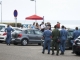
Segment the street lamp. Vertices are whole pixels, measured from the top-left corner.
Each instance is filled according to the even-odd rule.
[[[0,1],[1,9],[1,24],[2,22],[2,1]]]
[[[35,13],[36,15],[36,10],[37,12],[36,7],[36,0],[30,0],[35,2]]]
[[[36,0],[35,1],[35,15],[36,13]]]
[[[35,2],[35,14],[37,14],[36,4],[36,0],[30,0]],[[43,17],[43,23],[44,21],[44,15]],[[37,22],[37,20],[34,21]]]

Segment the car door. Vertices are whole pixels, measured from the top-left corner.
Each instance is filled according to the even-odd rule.
[[[31,29],[27,30],[27,34],[29,38],[29,41],[34,41],[36,36],[35,35],[33,31],[34,30],[29,30]]]
[[[36,37],[35,38],[36,41],[41,41],[43,33],[39,30],[34,30],[34,33]]]

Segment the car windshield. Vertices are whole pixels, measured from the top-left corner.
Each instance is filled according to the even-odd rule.
[[[0,32],[4,32],[5,30],[5,28],[2,28],[0,31]]]
[[[75,30],[68,30],[68,36],[73,36],[73,31]]]
[[[1,30],[6,27],[4,26],[0,26],[0,30]]]
[[[11,28],[15,31],[13,32],[21,32],[23,30],[16,28]]]

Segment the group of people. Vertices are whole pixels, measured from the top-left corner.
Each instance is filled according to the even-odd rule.
[[[46,47],[48,47],[48,54],[50,54],[50,45],[52,45],[52,55],[56,54],[54,53],[54,48],[57,50],[56,55],[58,56],[59,54],[59,47],[61,52],[60,55],[64,55],[65,50],[65,46],[68,34],[68,32],[65,28],[65,26],[61,26],[61,29],[60,31],[59,29],[60,27],[57,25],[55,25],[53,31],[52,29],[52,33],[49,29],[49,26],[47,26],[47,29],[43,32],[44,46],[42,52],[44,55]],[[74,32],[73,33],[73,42],[80,34],[80,30],[79,32],[78,27],[76,27]],[[52,39],[52,44],[51,42]],[[73,47],[73,49],[74,49],[74,48]],[[74,50],[73,51],[74,53]]]
[[[43,33],[46,28],[46,26],[49,26],[50,27],[49,30],[51,30],[51,25],[50,22],[44,23],[43,21],[40,25],[37,23],[33,22],[33,26],[32,24],[31,28],[36,29],[38,29],[42,31]]]
[[[65,50],[65,42],[67,39],[67,31],[66,31],[64,26],[62,26],[62,30],[58,30],[60,29],[56,26],[58,25],[55,25],[53,31],[52,32],[50,31],[48,26],[47,25],[47,30],[44,31],[43,35],[44,41],[44,45],[42,53],[44,54],[45,52],[46,46],[48,46],[48,54],[50,54],[50,44],[52,45],[52,50],[52,55],[54,55],[54,47],[55,47],[57,51],[56,55],[59,55],[59,46],[60,44],[61,55],[63,55]],[[52,43],[52,44],[51,43],[51,38],[53,40]]]

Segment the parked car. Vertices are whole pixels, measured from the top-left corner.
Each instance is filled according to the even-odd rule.
[[[6,28],[7,26],[7,24],[0,24],[0,31],[2,28]]]
[[[72,35],[73,37],[73,33],[74,29],[69,29],[67,30],[68,32],[68,36],[66,42],[66,47],[67,49],[71,49],[72,47],[71,39],[72,41],[73,39]],[[44,39],[42,45],[43,47],[44,45]],[[52,40],[51,41],[52,43]],[[52,46],[52,45],[51,44],[51,46]],[[46,48],[47,48],[47,47],[46,46]]]
[[[0,30],[3,28],[7,28],[7,24],[0,24]],[[11,25],[10,27],[12,27]]]
[[[5,42],[7,35],[5,31],[5,28],[7,27],[5,27],[1,29],[0,32],[0,42]],[[17,27],[12,27],[12,28],[14,31],[19,30]]]
[[[4,30],[6,27],[7,29],[7,24],[0,24],[0,42],[2,42],[6,40],[6,34]]]
[[[24,46],[25,46],[30,43],[35,44],[41,45],[42,40],[41,42],[42,36],[42,32],[40,30],[36,29],[25,29],[27,28],[20,30],[21,31],[16,31],[12,33],[12,38],[14,39],[13,44],[15,45],[20,44]]]
[[[80,55],[80,35],[78,38],[74,40],[73,44],[74,52],[76,55]]]

